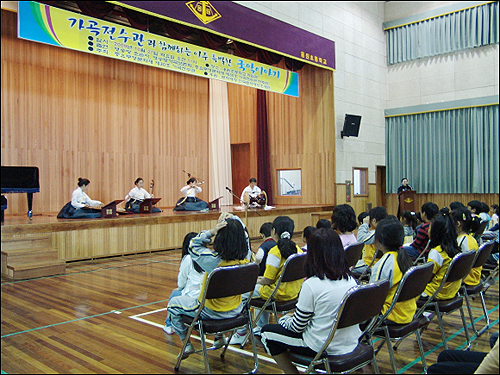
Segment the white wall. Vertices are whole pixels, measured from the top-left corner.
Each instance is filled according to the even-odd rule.
[[[425,58],[393,65],[387,68],[387,81],[388,87],[387,108],[396,108],[417,105],[495,95],[499,94],[499,45],[495,44],[478,48],[466,50],[434,57]],[[385,2],[385,22],[429,11],[459,2],[454,1],[450,2]]]
[[[385,127],[384,112],[387,93],[386,76],[387,75],[385,37],[382,27],[384,20],[384,2],[255,2],[237,1],[237,3],[334,41],[336,46],[336,69],[334,73],[334,82],[336,142],[336,183],[342,183],[353,178],[352,167],[369,167],[369,183],[375,183],[375,165],[385,165]],[[345,113],[362,116],[359,138],[340,138]]]
[[[376,165],[385,165],[385,109],[494,95],[499,95],[499,44],[388,66],[386,60],[386,39],[381,23],[439,8],[456,2],[254,2],[238,1],[237,3],[334,41],[336,45],[336,70],[334,74],[334,85],[336,129],[336,183],[352,180],[352,167],[369,167],[369,183],[375,183]],[[359,138],[340,138],[345,113],[362,115]]]

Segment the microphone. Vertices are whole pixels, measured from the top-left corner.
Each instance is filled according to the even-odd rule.
[[[232,190],[228,187],[226,187],[227,190],[231,193],[232,193]]]

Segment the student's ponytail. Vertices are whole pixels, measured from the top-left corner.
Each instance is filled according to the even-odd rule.
[[[394,217],[389,217],[381,220],[377,225],[375,232],[375,241],[379,243],[389,251],[397,252],[397,263],[403,275],[413,264],[412,260],[406,251],[402,247],[404,240],[404,229],[402,223]]]
[[[297,253],[297,246],[291,239],[293,235],[294,223],[292,219],[286,216],[278,216],[273,222],[272,226],[276,233],[279,237],[277,244],[279,250],[283,259],[287,259],[291,255]]]
[[[457,238],[456,225],[451,215],[438,214],[431,224],[430,239],[429,247],[432,248],[439,246],[447,253],[450,258],[452,258],[460,252],[460,249],[457,242]]]

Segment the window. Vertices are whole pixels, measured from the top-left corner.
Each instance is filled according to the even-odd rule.
[[[368,168],[355,168],[357,167],[353,168],[353,188],[354,196],[368,196]]]
[[[294,169],[292,170],[278,170],[278,190],[280,196],[301,196],[301,169]]]

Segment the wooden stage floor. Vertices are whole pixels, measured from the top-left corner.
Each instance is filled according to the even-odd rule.
[[[17,249],[23,246],[29,248],[33,242],[45,243],[45,248],[57,251],[57,260],[67,262],[71,261],[166,250],[180,248],[185,234],[189,232],[198,232],[204,229],[209,229],[215,225],[221,211],[230,212],[238,216],[246,223],[251,238],[259,238],[259,228],[265,222],[273,221],[277,216],[284,215],[291,217],[295,223],[295,232],[301,232],[307,225],[315,225],[318,219],[331,216],[333,205],[317,205],[287,206],[283,205],[270,210],[251,210],[247,212],[239,210],[234,206],[223,206],[220,210],[205,212],[174,212],[170,207],[159,213],[123,215],[113,218],[83,219],[57,219],[57,213],[35,214],[32,220],[23,215],[5,215],[5,221],[2,225],[1,234],[2,245],[9,249],[10,244]],[[2,271],[5,274],[3,266]]]
[[[11,226],[18,226],[44,224],[61,224],[65,223],[86,222],[86,223],[99,222],[104,226],[103,222],[109,221],[132,220],[154,218],[158,221],[182,221],[199,220],[206,217],[209,218],[217,217],[222,212],[230,212],[244,219],[245,217],[245,211],[240,206],[232,205],[222,206],[217,210],[211,210],[207,212],[185,211],[173,211],[173,207],[162,207],[162,212],[150,214],[127,214],[119,215],[115,218],[103,219],[57,219],[58,212],[45,212],[47,213],[34,212],[32,220],[29,219],[26,214],[9,214],[7,209],[5,212],[5,220],[2,224],[2,231],[5,230],[11,231]],[[267,210],[261,209],[248,209],[247,217],[273,216],[285,215],[299,211],[308,212],[322,211],[331,215],[334,205],[277,205],[272,209]]]
[[[169,251],[69,263],[65,275],[18,281],[2,279],[1,290],[1,371],[7,373],[173,373],[180,342],[176,335],[167,336],[162,330],[168,298],[175,286],[180,259],[180,250]],[[225,361],[220,360],[218,351],[210,351],[210,364],[213,373],[245,373],[253,367],[249,344],[242,350],[233,346],[228,350]],[[415,339],[412,335],[403,342],[396,354],[399,373],[414,374],[423,372]],[[498,331],[498,283],[486,292],[486,301],[493,326],[479,338],[474,337],[472,350],[485,351],[489,350],[489,338],[492,332]],[[437,356],[443,349],[437,324],[435,319],[422,335],[428,365],[435,363]],[[458,311],[444,318],[447,335],[451,337],[450,348],[464,348],[465,340]],[[194,354],[182,362],[180,373],[199,373],[205,371],[199,354]],[[258,352],[260,357],[258,373],[281,373],[258,342]],[[381,374],[391,371],[386,347],[377,356]],[[483,314],[477,298],[473,303],[473,311],[477,321]],[[357,373],[370,373],[374,370],[368,365]],[[200,349],[199,340],[192,340],[195,348]],[[294,236],[296,243],[302,245],[300,236]],[[261,241],[253,241],[251,246],[258,246]],[[477,323],[482,328],[483,320]]]

